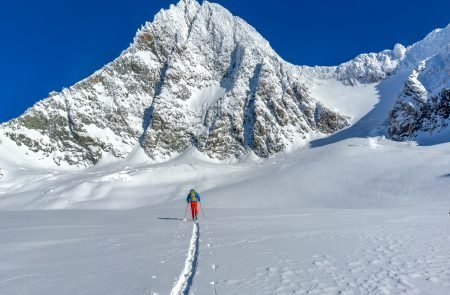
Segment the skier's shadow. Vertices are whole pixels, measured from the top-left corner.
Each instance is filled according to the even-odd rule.
[[[177,221],[181,221],[184,219],[179,218],[163,217],[159,217],[156,219],[163,220],[168,220]]]

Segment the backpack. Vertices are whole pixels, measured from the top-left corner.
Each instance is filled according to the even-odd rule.
[[[192,191],[191,193],[190,191],[190,198],[191,202],[197,202],[197,196],[196,192]]]

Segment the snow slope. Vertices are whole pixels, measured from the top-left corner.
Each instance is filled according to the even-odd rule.
[[[406,48],[401,45],[379,53],[364,54],[338,67],[296,67],[283,62],[255,30],[216,4],[183,0],[179,4],[161,12],[138,32],[134,45],[117,60],[81,83],[40,103],[14,123],[1,127],[15,131],[16,141],[0,133],[0,294],[366,294],[450,294],[450,197],[450,145],[446,128],[424,146],[413,141],[397,142],[384,138],[392,124],[390,115],[404,95],[407,83],[413,79],[414,96],[423,92],[428,100],[448,84],[446,56],[440,49],[447,44],[450,27],[432,32],[423,40]],[[226,43],[227,54],[220,56],[228,74],[200,67],[187,71],[189,63],[205,53],[192,50],[205,40],[210,41],[203,49],[213,54],[219,35],[228,41],[229,23],[234,24],[242,44]],[[202,195],[202,214],[198,224],[182,221],[186,212],[185,194],[193,187]],[[154,153],[170,153],[170,161],[161,161],[164,157],[151,158],[144,142],[159,132],[175,140],[154,145]],[[217,127],[220,131],[216,135],[227,144],[214,143],[206,147],[202,136]],[[351,125],[338,127],[327,138],[322,130],[333,126],[342,118]],[[213,14],[214,38],[204,31],[208,13]],[[298,118],[307,125],[283,124],[283,110],[288,112],[289,119]],[[267,141],[281,134],[283,147],[278,151]],[[48,150],[20,136],[22,131],[30,138],[39,139]],[[267,131],[254,137],[257,120]],[[300,99],[301,114],[293,106],[293,98]],[[308,126],[301,132],[293,131],[292,126]],[[204,65],[212,65],[209,59],[212,55],[205,55]],[[156,81],[153,89],[141,81]],[[417,65],[426,59],[424,68],[417,72]],[[437,107],[435,112],[444,118],[443,108]],[[74,166],[93,164],[97,164],[81,170]],[[179,135],[188,136],[177,147]],[[257,66],[261,56],[270,59]],[[125,69],[129,67],[135,69],[131,77]],[[220,157],[238,152],[240,157]],[[283,103],[290,108],[276,108]],[[175,93],[184,99],[173,99]],[[437,106],[446,105],[443,98]]]
[[[152,22],[148,22],[137,32],[133,42],[119,57],[86,79],[58,93],[53,91],[49,97],[39,102],[29,109],[20,117],[0,125],[0,135],[3,141],[10,141],[28,150],[21,155],[31,161],[40,158],[47,158],[56,165],[86,167],[97,164],[106,155],[111,155],[119,159],[127,158],[138,144],[144,150],[148,157],[156,161],[168,160],[193,147],[212,158],[222,160],[241,159],[251,152],[261,157],[266,157],[290,148],[295,141],[304,140],[313,133],[330,134],[348,125],[346,118],[310,96],[301,78],[300,69],[286,62],[276,54],[269,44],[254,28],[219,5],[205,1],[200,4],[194,0],[181,0],[179,3],[157,13]],[[0,143],[0,155],[4,148]]]
[[[395,104],[390,114],[389,123],[389,135],[396,140],[414,140],[422,144],[432,144],[448,142],[448,130],[450,111],[450,44],[440,52],[427,60],[420,63],[410,74],[406,80],[404,87]]]
[[[251,155],[240,161],[214,161],[192,148],[169,162],[153,163],[137,146],[125,161],[111,157],[88,169],[53,169],[22,162],[18,166],[12,150],[8,158],[1,158],[2,175],[0,182],[0,254],[2,261],[0,268],[0,294],[7,294],[158,294],[426,294],[447,294],[450,290],[449,207],[450,143],[420,147],[413,142],[394,142],[377,135],[382,132],[387,110],[393,105],[396,92],[400,93],[406,73],[400,73],[373,85],[361,85],[359,94],[352,93],[352,88],[326,81],[312,89],[318,94],[326,87],[336,95],[335,106],[344,108],[354,122],[352,126],[328,138],[313,139],[309,145],[265,159]],[[200,216],[199,227],[183,220],[185,209],[185,195],[192,186],[202,194],[204,216]],[[345,108],[350,101],[355,101],[355,105]]]
[[[141,162],[139,153],[124,166],[122,161],[108,162],[88,170],[62,171],[2,164],[4,177],[0,182],[1,191],[0,240],[0,294],[49,294],[188,294],[235,294],[447,294],[450,289],[449,207],[450,145],[418,146],[413,143],[397,143],[378,137],[350,137],[337,141],[304,148],[266,160],[251,157],[242,162],[225,164],[212,162],[194,150],[170,162],[155,164]],[[202,195],[204,213],[197,228],[182,219],[185,211],[185,194],[194,186]]]
[[[423,147],[410,143],[397,143],[378,137],[372,138],[351,138],[315,147],[307,147],[292,153],[262,161],[257,158],[234,164],[211,163],[195,152],[186,154],[172,162],[156,164],[135,163],[123,168],[123,162],[105,164],[90,170],[70,172],[2,165],[4,176],[0,181],[0,205],[3,210],[0,216],[0,254],[2,261],[0,268],[0,294],[7,294],[163,294],[188,294],[177,292],[189,285],[189,294],[446,294],[450,291],[449,207],[450,144]],[[198,234],[190,221],[182,222],[185,209],[185,195],[191,186],[201,192],[206,219],[201,215]],[[188,278],[189,284],[178,284],[181,278]],[[191,263],[196,256],[195,273]],[[102,209],[123,209],[141,207],[125,210],[97,210]],[[53,208],[61,210],[33,210]]]

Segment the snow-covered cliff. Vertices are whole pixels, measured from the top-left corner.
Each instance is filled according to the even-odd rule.
[[[0,130],[6,137],[46,157],[52,157],[57,164],[67,163],[71,165],[87,166],[95,164],[106,151],[117,157],[126,157],[136,145],[140,145],[152,159],[166,159],[193,146],[215,159],[240,158],[251,150],[263,158],[283,150],[298,140],[306,140],[311,132],[332,133],[346,126],[347,122],[345,117],[332,111],[312,98],[301,81],[298,68],[283,61],[253,28],[218,5],[207,2],[200,4],[193,0],[182,0],[175,6],[159,12],[151,23],[146,23],[138,32],[132,45],[114,61],[81,82],[59,93],[54,93],[28,110],[22,116],[3,125]]]
[[[450,114],[450,45],[446,45],[448,46],[439,54],[433,56],[427,60],[421,62],[417,68],[412,71],[405,83],[403,91],[399,96],[390,114],[389,121],[389,135],[396,140],[410,140],[421,134],[434,135],[447,128],[450,122],[449,118]]]

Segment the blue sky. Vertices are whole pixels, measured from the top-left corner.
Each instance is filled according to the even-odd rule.
[[[86,77],[119,55],[130,43],[138,27],[147,20],[152,20],[155,13],[162,8],[166,8],[178,0],[39,0],[1,0],[0,5],[0,34],[2,42],[0,48],[0,96],[1,100],[0,123],[16,117],[53,90],[59,91]],[[374,52],[393,47],[397,42],[407,45],[419,40],[434,28],[446,26],[450,20],[450,1],[437,0],[417,1],[397,1],[393,0],[365,1],[342,0],[338,1],[316,0],[312,1],[290,0],[265,1],[215,0],[234,13],[255,27],[284,59],[298,65],[336,65],[364,52]]]

